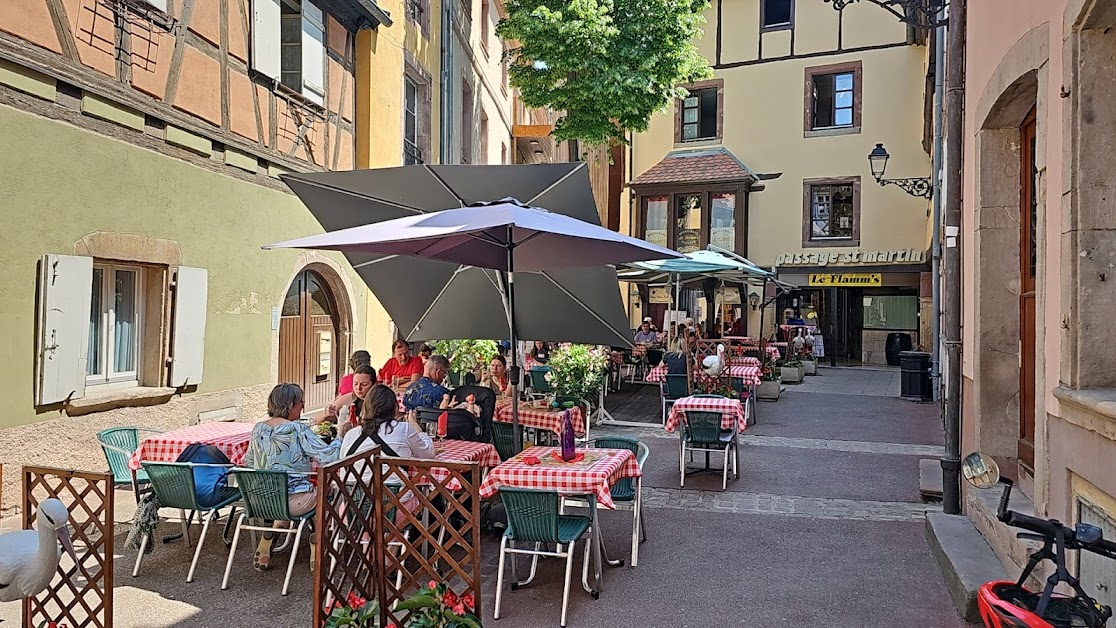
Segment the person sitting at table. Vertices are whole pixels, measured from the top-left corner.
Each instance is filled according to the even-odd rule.
[[[418,353],[419,358],[421,359],[424,365],[431,355],[433,354],[434,348],[429,344],[424,343],[420,347]]]
[[[404,418],[396,418],[398,401],[396,394],[388,387],[381,384],[373,387],[369,393],[363,406],[359,428],[351,430],[343,439],[340,449],[344,458],[353,456],[377,446],[381,447],[382,454],[395,457],[429,459],[435,458],[434,444],[411,413]],[[365,469],[362,475],[367,482],[371,477],[372,469]]]
[[[349,360],[349,367],[351,372],[343,376],[339,383],[337,394],[338,396],[353,392],[353,379],[357,368],[370,364],[371,357],[368,351],[362,350],[358,350],[353,353]]]
[[[545,364],[548,362],[550,350],[548,343],[542,341],[536,340],[530,354],[531,360],[539,364]]]
[[[638,344],[649,344],[657,342],[658,338],[658,334],[651,329],[652,321],[651,317],[645,317],[639,329],[634,336],[634,342]]]
[[[401,338],[392,343],[392,357],[388,359],[379,373],[379,380],[386,385],[393,388],[413,384],[422,376],[424,366],[423,361],[419,356],[410,356],[408,343]]]
[[[268,398],[268,419],[256,424],[251,433],[244,463],[247,468],[288,472],[288,506],[290,514],[294,516],[306,514],[315,508],[317,499],[316,489],[305,474],[311,472],[311,462],[316,461],[320,464],[327,464],[338,460],[341,443],[336,440],[328,444],[312,430],[308,424],[299,421],[304,405],[303,390],[297,384],[286,383],[275,386]],[[254,559],[254,568],[260,572],[269,568],[270,555],[274,534],[265,531],[258,544]]]
[[[433,355],[426,361],[423,374],[417,381],[409,386],[403,395],[403,407],[410,412],[420,407],[437,408],[445,395],[450,391],[442,385],[450,369],[449,360],[443,355]]]
[[[686,328],[684,323],[679,323],[675,328],[675,332],[668,345],[668,351],[672,352],[683,353],[687,351],[686,336]]]
[[[483,376],[479,385],[488,387],[494,390],[497,394],[506,396],[512,394],[512,388],[509,381],[506,358],[501,355],[496,355],[490,360],[488,372]]]
[[[311,424],[317,424],[327,420],[334,420],[338,423],[345,424],[350,418],[349,414],[340,418],[338,414],[343,406],[352,405],[351,415],[360,417],[361,405],[368,392],[377,382],[376,372],[368,363],[354,369],[352,391],[338,396],[325,408],[324,412],[315,414],[311,420]]]

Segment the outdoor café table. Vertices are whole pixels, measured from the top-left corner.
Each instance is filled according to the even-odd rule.
[[[566,463],[556,457],[561,448],[535,446],[527,449],[490,470],[479,491],[482,498],[492,497],[502,487],[555,491],[564,496],[586,496],[590,511],[592,541],[593,569],[598,591],[603,590],[603,576],[601,564],[601,539],[596,508],[598,504],[610,509],[615,508],[609,488],[622,478],[635,477],[636,491],[641,489],[641,471],[633,453],[626,449],[577,449],[578,454],[584,454],[584,460]],[[539,464],[526,464],[525,459],[538,458]],[[582,582],[589,591],[588,582]]]
[[[747,414],[745,406],[738,400],[722,397],[710,397],[690,396],[675,400],[665,425],[666,431],[673,433],[685,416],[686,411],[711,412],[718,412],[722,413],[721,429],[732,429],[734,425],[741,433],[747,428]]]
[[[547,407],[541,407],[533,402],[520,402],[518,406],[519,422],[521,426],[551,432],[557,435],[561,434],[564,409],[551,409]],[[494,420],[506,423],[512,422],[512,407],[510,399],[497,401]],[[576,405],[569,409],[574,430],[576,435],[581,436],[585,435],[585,424],[582,408]]]
[[[147,437],[141,442],[129,461],[129,467],[133,470],[140,470],[142,461],[163,462],[174,462],[189,445],[199,443],[214,445],[224,453],[234,465],[242,465],[248,448],[251,432],[255,424],[239,422],[210,422],[181,428]]]
[[[482,472],[500,464],[500,458],[493,444],[449,439],[441,439],[434,442],[435,450],[435,459],[450,462],[478,462]],[[451,475],[448,469],[441,467],[434,467],[429,470],[433,480],[440,484],[445,482]],[[459,490],[463,487],[455,478],[444,485],[451,490]]]
[[[757,386],[760,382],[761,370],[758,365],[745,365],[732,365],[728,367],[725,372],[732,378],[741,379],[745,385],[752,386]]]

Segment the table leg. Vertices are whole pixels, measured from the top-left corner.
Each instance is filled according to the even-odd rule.
[[[591,513],[592,529],[593,538],[592,541],[592,558],[594,575],[596,586],[595,588],[598,593],[603,591],[604,587],[602,561],[601,536],[596,496],[592,494],[588,501]]]

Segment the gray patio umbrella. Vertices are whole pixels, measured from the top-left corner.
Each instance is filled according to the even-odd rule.
[[[527,272],[573,300],[602,323],[607,323],[553,277],[554,269],[598,266],[644,260],[681,257],[677,253],[576,218],[527,205],[510,198],[495,202],[477,202],[438,212],[412,214],[400,218],[270,245],[263,248],[303,248],[341,251],[349,255],[401,256],[446,262],[456,267],[431,300],[421,301],[426,309],[416,322],[411,335],[435,336],[423,330],[427,319],[442,302],[457,319],[474,316],[469,305],[485,298],[485,281],[497,291],[505,312],[507,327],[513,348],[519,335],[515,288],[517,272]],[[410,271],[392,277],[396,283],[414,284]],[[517,396],[513,396],[513,425],[518,429]],[[626,344],[631,344],[625,334],[606,324]],[[482,270],[480,279],[463,277],[470,271]],[[512,351],[512,370],[516,372],[517,355]],[[547,302],[540,307],[553,309],[556,304]],[[383,264],[386,257],[369,259]],[[379,277],[382,269],[376,268],[372,276]],[[372,265],[362,261],[361,268]],[[618,298],[618,287],[612,293]]]
[[[554,164],[491,166],[453,165],[425,165],[354,171],[282,175],[282,179],[296,193],[327,232],[509,197],[596,225],[600,224],[584,162]],[[468,338],[505,340],[511,337],[499,284],[499,272],[442,261],[348,250],[344,253],[408,341]],[[613,346],[631,346],[630,323],[620,295],[615,269],[603,266],[587,268],[550,268],[545,273],[517,271],[515,297],[518,337],[536,340],[577,342]]]

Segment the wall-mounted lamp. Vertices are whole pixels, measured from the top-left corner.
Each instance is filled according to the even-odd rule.
[[[888,11],[902,22],[916,27],[933,28],[945,25],[949,20],[941,14],[946,0],[866,0]],[[851,4],[862,0],[823,0],[823,2],[832,3],[834,9],[841,11]]]
[[[933,197],[933,185],[930,178],[916,178],[884,179],[886,166],[890,156],[882,143],[877,143],[874,149],[869,153],[868,158],[872,175],[881,186],[896,185],[910,195],[929,199]]]
[[[754,291],[748,295],[748,301],[751,306],[753,310],[756,310],[760,301],[760,295]]]

